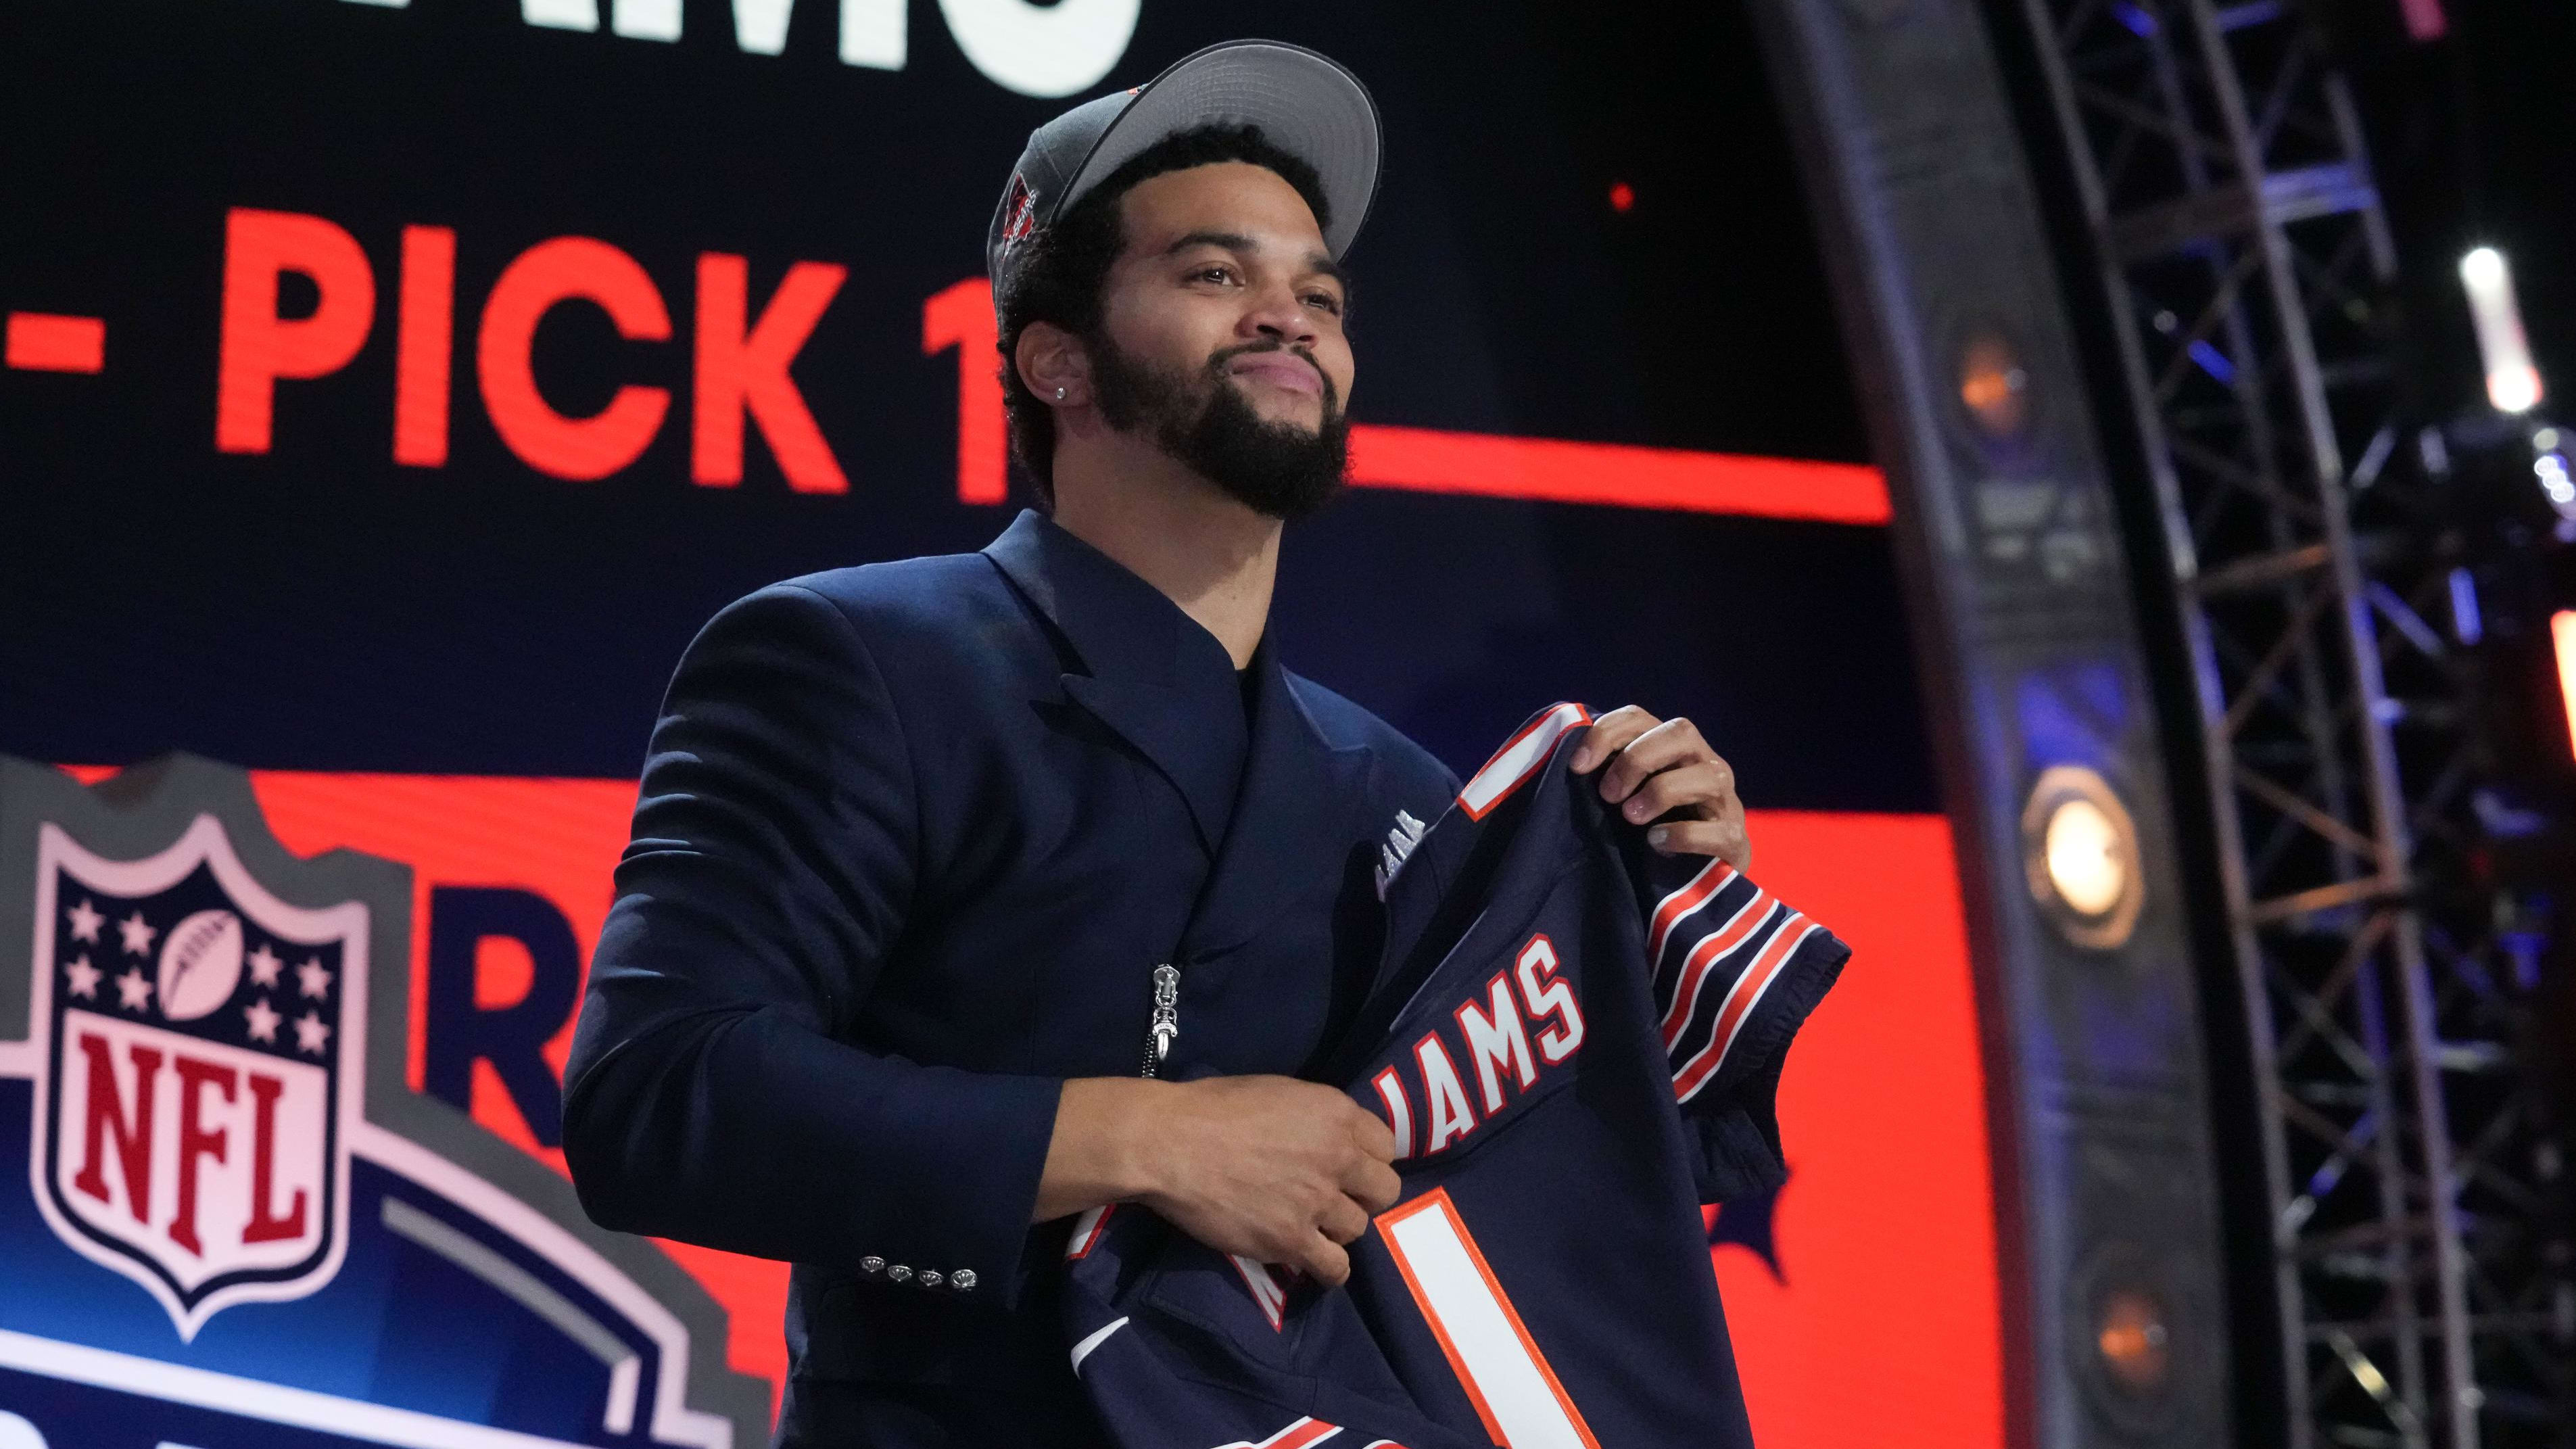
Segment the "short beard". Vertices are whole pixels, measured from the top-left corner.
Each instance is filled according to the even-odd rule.
[[[1318,367],[1323,417],[1317,430],[1263,419],[1244,397],[1226,369],[1231,360],[1248,353],[1288,350],[1277,344],[1252,344],[1218,352],[1196,376],[1153,367],[1120,350],[1104,333],[1090,339],[1095,397],[1104,421],[1123,433],[1147,432],[1164,452],[1256,512],[1288,522],[1311,516],[1341,491],[1347,469],[1348,425],[1331,380]]]

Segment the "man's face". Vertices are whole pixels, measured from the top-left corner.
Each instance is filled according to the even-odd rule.
[[[1141,182],[1120,199],[1124,250],[1105,283],[1102,337],[1093,340],[1095,387],[1105,421],[1122,431],[1149,432],[1165,450],[1259,512],[1289,519],[1313,511],[1337,489],[1344,469],[1347,427],[1343,412],[1355,369],[1342,321],[1347,293],[1310,210],[1294,188],[1266,166],[1221,162],[1165,174]]]

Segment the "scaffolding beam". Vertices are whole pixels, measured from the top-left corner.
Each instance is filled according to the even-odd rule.
[[[2570,1442],[2565,1226],[2547,1222],[2557,1166],[2520,1091],[2491,1081],[2519,1048],[2512,912],[2467,882],[2477,680],[2426,616],[2452,583],[2428,512],[2409,508],[2409,461],[2392,351],[2394,249],[2348,89],[2300,6],[2186,0],[2023,0],[2086,216],[2171,564],[2170,601],[2193,662],[2224,907],[2257,1082],[2289,1444],[2456,1449]]]

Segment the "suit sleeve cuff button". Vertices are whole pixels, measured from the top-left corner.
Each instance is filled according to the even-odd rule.
[[[886,1275],[889,1280],[898,1284],[910,1283],[914,1276],[914,1270],[907,1265],[895,1264],[886,1268]]]
[[[885,1271],[886,1263],[881,1256],[869,1255],[860,1259],[857,1266],[862,1274],[875,1276]]]
[[[973,1269],[957,1269],[950,1277],[949,1281],[952,1288],[959,1292],[970,1292],[977,1286],[978,1276]]]

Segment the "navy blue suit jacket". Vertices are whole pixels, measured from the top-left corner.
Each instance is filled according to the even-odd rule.
[[[1436,760],[1363,709],[1280,668],[1264,645],[1242,690],[1220,644],[1150,585],[1037,514],[1025,513],[983,553],[856,567],[777,584],[728,607],[684,655],[654,733],[616,903],[600,938],[566,1076],[565,1151],[586,1208],[602,1224],[796,1263],[787,1328],[792,1361],[783,1443],[1089,1443],[1053,1305],[1061,1234],[1029,1223],[1063,1079],[1139,1071],[1158,962],[1181,966],[1180,1028],[1164,1076],[1299,1072],[1365,987],[1383,924],[1372,871],[1397,809],[1435,819],[1457,782]]]

